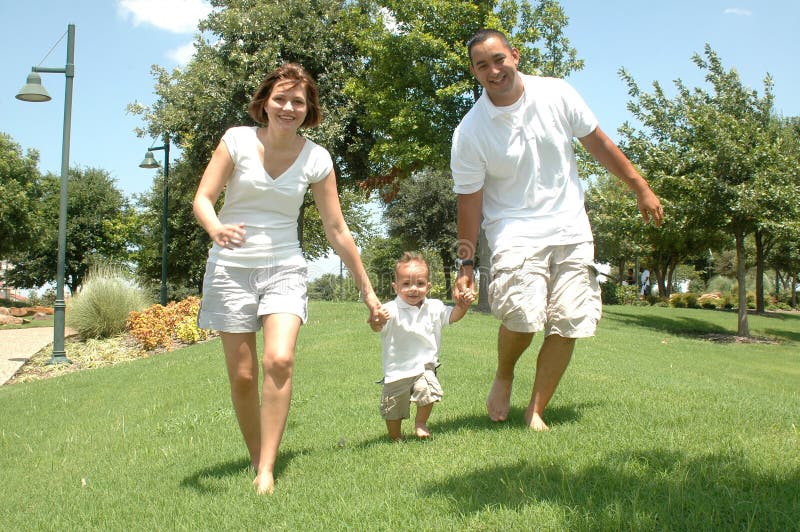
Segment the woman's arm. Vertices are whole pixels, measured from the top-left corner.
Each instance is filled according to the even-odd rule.
[[[230,249],[241,246],[245,238],[244,224],[230,225],[224,225],[220,222],[214,207],[233,170],[234,165],[226,146],[224,142],[220,142],[213,154],[204,172],[193,201],[193,212],[198,221],[217,245]]]
[[[352,236],[342,214],[336,184],[336,178],[333,169],[324,179],[311,185],[312,193],[322,221],[326,238],[348,269],[355,282],[363,301],[371,311],[371,322],[380,319],[379,310],[381,306],[369,279]]]

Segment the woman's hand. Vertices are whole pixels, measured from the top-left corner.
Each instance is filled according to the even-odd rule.
[[[233,225],[234,224],[223,225],[219,225],[209,232],[209,235],[218,246],[228,249],[234,249],[242,246],[245,240],[245,234],[244,223]]]

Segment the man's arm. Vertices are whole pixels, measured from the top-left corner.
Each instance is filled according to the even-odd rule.
[[[463,260],[470,259],[474,260],[478,237],[482,208],[483,190],[474,193],[458,195],[457,230],[458,239],[457,246],[457,257]],[[457,301],[462,301],[467,292],[474,293],[474,266],[462,266],[458,272],[455,284],[454,297]]]
[[[646,181],[638,172],[629,160],[605,133],[598,126],[594,131],[579,139],[588,152],[610,172],[629,186],[637,194],[637,205],[646,224],[652,219],[656,227],[660,226],[664,218],[664,212],[659,200],[652,191]]]

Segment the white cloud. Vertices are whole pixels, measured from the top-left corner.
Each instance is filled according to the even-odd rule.
[[[174,61],[179,65],[187,65],[190,61],[196,50],[193,42],[190,42],[176,49],[172,50],[167,53],[167,56]]]
[[[750,10],[739,8],[726,8],[723,13],[726,15],[745,16],[750,16],[753,14]]]
[[[198,22],[209,14],[212,10],[211,5],[205,0],[118,0],[118,11],[124,16],[131,16],[134,25],[147,24],[157,28],[175,33],[192,33],[196,31]]]

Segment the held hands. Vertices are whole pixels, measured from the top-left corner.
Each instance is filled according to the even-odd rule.
[[[454,300],[457,306],[467,307],[475,300],[475,292],[474,271],[470,268],[462,268],[459,272],[455,284],[453,292]]]
[[[368,321],[369,324],[373,331],[377,332],[381,331],[390,318],[388,309],[381,307],[377,309],[376,308],[376,312],[372,313]]]
[[[455,297],[456,306],[465,310],[474,302],[475,298],[475,292],[470,288],[465,291],[467,292],[462,292],[459,297]]]
[[[209,232],[209,235],[218,246],[228,249],[234,249],[234,247],[241,247],[245,239],[245,234],[244,223],[234,225],[230,224],[226,225],[221,225]]]

